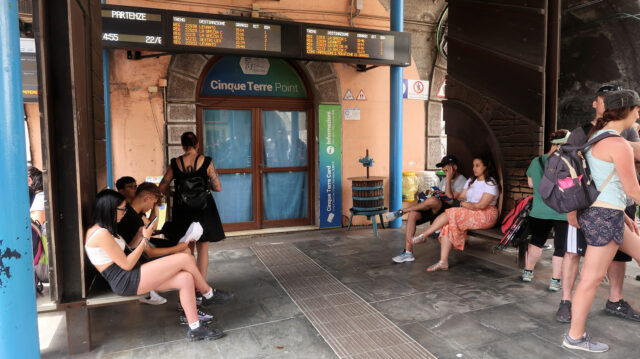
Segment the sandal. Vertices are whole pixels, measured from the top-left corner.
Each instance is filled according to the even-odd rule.
[[[426,270],[430,272],[441,270],[447,270],[449,269],[448,262],[442,261],[438,261],[438,262],[428,267]]]

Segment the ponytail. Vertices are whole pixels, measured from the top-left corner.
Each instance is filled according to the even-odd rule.
[[[602,117],[597,119],[596,123],[589,133],[587,137],[589,138],[598,131],[604,128],[609,122],[622,120],[626,118],[635,106],[633,107],[627,107],[608,109],[604,112]]]

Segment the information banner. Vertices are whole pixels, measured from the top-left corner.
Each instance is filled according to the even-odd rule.
[[[341,120],[341,106],[320,104],[318,109],[319,117],[319,177],[320,213],[320,228],[340,227],[342,224],[341,187],[342,183],[341,172],[342,149]]]

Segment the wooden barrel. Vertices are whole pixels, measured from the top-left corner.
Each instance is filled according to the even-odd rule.
[[[352,181],[352,189],[353,209],[357,211],[376,211],[384,208],[384,187],[383,183],[384,177],[356,177],[348,179]]]

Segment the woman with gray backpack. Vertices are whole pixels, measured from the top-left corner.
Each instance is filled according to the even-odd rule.
[[[640,98],[636,92],[631,90],[621,90],[607,94],[604,99],[605,111],[602,117],[598,118],[594,127],[589,134],[589,146],[580,152],[586,160],[589,170],[588,177],[592,178],[597,197],[591,204],[578,208],[578,222],[587,240],[587,248],[579,282],[573,297],[571,323],[570,330],[564,336],[563,345],[568,348],[594,352],[603,352],[609,349],[608,345],[593,340],[585,331],[586,321],[597,290],[618,249],[632,256],[636,261],[640,261],[640,233],[635,222],[624,214],[627,196],[631,197],[636,203],[640,203],[640,186],[637,181],[632,148],[619,134],[624,130],[630,128],[639,116]],[[575,186],[577,182],[560,184],[565,191]]]

